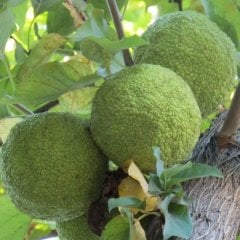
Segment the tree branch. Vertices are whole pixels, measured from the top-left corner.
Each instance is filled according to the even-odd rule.
[[[124,32],[121,20],[121,18],[118,7],[116,1],[117,0],[106,0],[108,5],[109,10],[111,14],[115,26],[118,36],[119,40],[120,39],[124,38]],[[129,49],[124,49],[122,50],[124,61],[126,66],[130,66],[133,65],[133,61],[130,54]]]
[[[236,133],[240,124],[240,82],[237,87],[229,109],[225,120],[222,128],[219,133],[219,135],[224,136],[230,138],[237,134]]]
[[[34,114],[33,111],[32,111],[23,105],[21,104],[13,104],[13,108],[14,107],[20,111],[25,114],[33,115]]]
[[[47,103],[34,111],[34,113],[40,113],[45,112],[58,105],[60,103],[58,102],[60,101],[57,100]]]

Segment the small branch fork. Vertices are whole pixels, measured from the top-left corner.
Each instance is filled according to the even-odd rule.
[[[119,40],[120,39],[124,38],[124,32],[121,20],[121,18],[117,3],[116,4],[116,0],[106,0],[110,12],[116,29],[118,36]],[[126,66],[130,66],[133,65],[133,61],[130,54],[129,49],[125,49],[123,50],[122,50],[124,61]]]

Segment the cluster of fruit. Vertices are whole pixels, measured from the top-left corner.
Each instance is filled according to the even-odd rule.
[[[2,159],[1,166],[2,178],[9,195],[14,203],[20,210],[34,218],[56,221],[59,234],[61,240],[98,239],[91,231],[87,225],[86,214],[90,203],[98,198],[108,166],[107,162],[108,158],[121,167],[128,158],[134,160],[141,170],[147,173],[155,170],[155,160],[152,154],[152,146],[160,146],[163,160],[169,165],[175,164],[187,159],[199,137],[202,118],[216,110],[219,104],[223,103],[232,89],[236,75],[235,48],[230,39],[213,23],[204,16],[198,13],[190,11],[169,14],[160,18],[146,30],[143,36],[150,44],[135,49],[134,56],[135,65],[127,68],[107,78],[96,94],[93,102],[90,129],[85,128],[78,118],[68,113],[49,113],[37,114],[27,118],[13,128],[2,148]]]

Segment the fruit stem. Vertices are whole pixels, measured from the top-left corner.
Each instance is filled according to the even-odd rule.
[[[237,134],[236,133],[240,125],[240,83],[239,83],[236,89],[229,109],[225,120],[222,128],[219,133],[220,135],[225,136],[230,138]]]
[[[115,28],[117,32],[119,40],[123,38],[124,38],[125,35],[124,32],[121,20],[123,18],[121,18],[118,6],[116,2],[116,0],[106,0],[107,4],[113,20]],[[129,49],[124,49],[122,50],[124,61],[126,66],[130,66],[134,64],[130,54]]]
[[[13,108],[14,107],[20,111],[25,114],[33,115],[34,114],[33,111],[32,111],[25,106],[21,104],[13,104]]]
[[[55,100],[51,102],[49,102],[35,110],[34,113],[40,113],[45,112],[58,105],[59,104],[59,100]]]

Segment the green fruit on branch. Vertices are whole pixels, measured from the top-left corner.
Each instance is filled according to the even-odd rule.
[[[71,219],[84,214],[87,210],[91,202],[98,198],[104,178],[104,173],[107,168],[107,163],[92,140],[89,133],[81,123],[79,119],[73,115],[66,113],[44,113],[31,116],[16,125],[11,131],[7,139],[2,148],[2,159],[1,166],[3,182],[7,191],[13,202],[20,210],[34,218],[59,221]]]
[[[85,214],[82,216],[78,217],[74,219],[63,222],[58,222],[56,226],[57,228],[57,230],[60,240],[100,240],[100,237],[94,234],[91,230],[88,224],[87,215]]]
[[[200,111],[192,92],[190,88],[184,80],[171,70],[157,65],[143,64],[129,67],[113,75],[106,80],[97,92],[93,101],[91,121],[90,128],[94,139],[98,145],[108,157],[118,165],[123,166],[126,160],[131,159],[144,171],[154,171],[156,161],[151,151],[153,146],[159,146],[161,150],[162,158],[169,165],[181,162],[190,154],[199,136],[200,131],[201,117]]]
[[[142,63],[158,64],[173,70],[187,82],[191,88],[196,98],[203,116],[205,116],[217,110],[218,104],[223,104],[228,97],[233,89],[237,73],[236,68],[236,51],[233,43],[229,37],[223,32],[218,27],[215,23],[211,22],[207,17],[199,13],[192,11],[185,11],[181,12],[177,12],[165,15],[161,17],[144,32],[143,38],[149,41],[149,45],[138,47],[135,51],[135,63]]]

